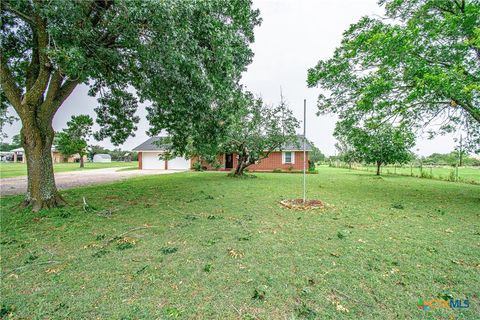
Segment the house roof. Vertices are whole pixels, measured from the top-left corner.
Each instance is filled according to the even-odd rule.
[[[8,152],[24,152],[24,148],[20,147],[19,148],[13,149]],[[58,151],[55,146],[52,146],[51,149],[52,152],[58,152]]]
[[[296,137],[296,141],[291,142],[282,146],[281,150],[288,151],[303,151],[303,135],[297,135]],[[311,143],[306,139],[305,147],[306,151],[313,151],[313,147]]]
[[[156,144],[156,142],[165,137],[159,137],[155,136],[157,137],[152,137],[147,140],[138,146],[132,149],[134,151],[163,151],[167,150],[171,146],[167,144]]]
[[[133,149],[133,151],[166,151],[171,146],[168,144],[156,144],[156,142],[165,137],[152,137],[147,140],[138,146]],[[296,141],[291,142],[283,146],[282,146],[281,150],[292,151],[298,151],[303,150],[303,135],[296,135]],[[307,138],[306,145],[306,151],[312,151],[313,149],[312,145]]]

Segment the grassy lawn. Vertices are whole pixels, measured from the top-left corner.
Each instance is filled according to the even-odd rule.
[[[258,174],[256,179],[235,179],[226,177],[225,173],[186,173],[141,177],[118,183],[70,190],[63,193],[71,206],[35,214],[12,211],[22,197],[2,198],[1,260],[2,268],[1,285],[2,309],[16,318],[87,319],[346,319],[454,319],[477,319],[480,312],[480,186],[392,175],[378,178],[367,172],[321,167],[319,175],[308,175],[309,196],[324,200],[333,207],[318,211],[295,211],[279,208],[278,201],[285,198],[299,197],[302,176],[290,174]],[[469,299],[470,307],[466,309],[439,309],[424,311],[416,307],[419,299],[437,299],[447,292],[457,299]],[[82,197],[96,210],[84,211]]]
[[[389,174],[412,175],[418,177],[422,176],[422,170],[424,174],[432,176],[433,178],[445,180],[453,179],[455,176],[455,168],[446,166],[444,167],[437,167],[425,166],[421,169],[417,167],[410,168],[409,164],[402,167],[398,166],[382,166],[382,174]],[[459,180],[463,182],[474,183],[480,184],[480,167],[458,167],[458,174]],[[365,170],[372,172],[376,172],[376,167],[372,166],[365,166],[361,167],[358,167],[358,169]]]
[[[60,163],[54,164],[54,171],[57,172],[78,171],[83,170],[96,169],[118,167],[138,167],[138,162],[122,162],[100,163],[94,163],[86,162],[84,168],[80,168],[78,163]],[[0,162],[0,178],[7,178],[19,176],[23,176],[27,174],[27,169],[26,164],[22,163],[10,163]]]

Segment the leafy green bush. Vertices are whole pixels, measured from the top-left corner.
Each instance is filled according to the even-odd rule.
[[[218,170],[224,167],[222,165],[220,162],[216,161],[212,163],[212,168],[216,169],[214,170]]]
[[[196,171],[203,171],[202,163],[200,161],[196,161],[193,165],[192,168]]]

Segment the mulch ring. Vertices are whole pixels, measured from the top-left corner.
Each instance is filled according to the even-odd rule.
[[[319,200],[306,200],[304,204],[303,199],[287,199],[280,201],[280,203],[283,207],[290,209],[308,210],[313,209],[318,209],[325,208],[327,205],[323,202]]]

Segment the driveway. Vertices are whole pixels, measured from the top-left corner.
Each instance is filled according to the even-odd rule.
[[[55,173],[55,179],[57,188],[61,190],[82,186],[87,186],[107,183],[126,179],[131,177],[161,174],[168,174],[185,171],[186,170],[131,170],[117,171],[122,168],[115,167],[117,168],[95,169],[69,172]],[[17,177],[0,179],[0,194],[1,196],[22,194],[26,192],[27,186],[27,179],[26,175],[21,177]]]

